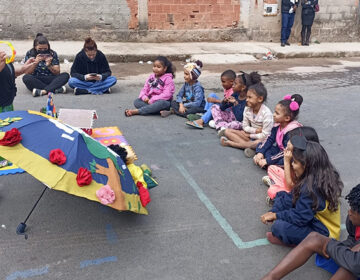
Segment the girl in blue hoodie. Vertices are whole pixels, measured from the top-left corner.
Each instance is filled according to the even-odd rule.
[[[170,110],[164,110],[160,111],[161,117],[166,117],[172,114],[176,114],[182,117],[187,117],[189,114],[204,113],[205,101],[204,88],[198,80],[199,76],[200,76],[203,65],[201,61],[197,60],[198,61],[187,63],[184,67],[184,80],[185,82],[178,93],[176,99],[171,101],[171,106]]]

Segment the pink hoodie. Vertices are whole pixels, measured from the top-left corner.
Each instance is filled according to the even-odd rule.
[[[162,86],[159,82],[155,87],[151,85],[151,80],[155,82],[157,80],[154,73],[149,76],[149,77],[146,81],[144,86],[140,93],[139,98],[140,99],[144,101],[145,98],[149,98],[149,104],[153,104],[155,102],[159,100],[171,100],[175,91],[175,87],[173,79],[173,75],[170,73],[166,73],[159,78],[163,83],[163,85]]]

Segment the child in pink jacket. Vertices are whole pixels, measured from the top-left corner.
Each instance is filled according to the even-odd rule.
[[[172,98],[175,91],[175,87],[173,79],[175,76],[175,68],[172,64],[167,58],[163,56],[158,56],[154,62],[153,67],[153,72],[146,81],[144,86],[140,93],[139,98],[134,101],[134,105],[137,109],[126,109],[124,114],[128,117],[135,115],[139,115],[158,114],[163,110],[169,110],[170,108]]]

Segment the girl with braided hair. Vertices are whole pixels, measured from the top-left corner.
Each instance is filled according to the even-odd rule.
[[[346,222],[346,226],[348,233],[347,239],[341,242],[327,237],[315,232],[311,233],[295,248],[271,271],[261,279],[266,280],[280,279],[304,264],[315,253],[317,253],[316,260],[316,264],[335,275],[330,279],[336,279],[351,280],[360,279],[360,183],[350,191],[350,193],[345,197],[350,206]]]

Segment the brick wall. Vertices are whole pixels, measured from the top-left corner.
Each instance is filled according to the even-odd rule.
[[[239,21],[240,9],[240,4],[239,0],[148,0],[148,25],[150,30],[189,29],[207,29],[230,28],[237,27]]]
[[[138,16],[138,1],[136,0],[126,0],[127,3],[130,10],[130,19],[128,25],[129,29],[137,29],[139,25]]]

